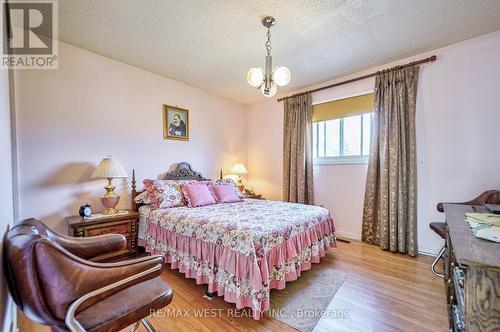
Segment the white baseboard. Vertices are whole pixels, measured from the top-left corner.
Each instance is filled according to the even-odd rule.
[[[439,252],[439,250],[432,249],[428,248],[419,248],[418,254],[426,255],[436,257]]]
[[[346,238],[360,241],[361,239],[361,234],[351,233],[352,232],[337,231],[336,229],[335,234],[335,235],[342,238]]]
[[[361,241],[361,234],[358,234],[349,232],[339,231],[335,231],[335,233],[337,237],[349,239]],[[436,257],[439,251],[439,250],[428,248],[420,248],[418,252],[419,254],[431,256]]]

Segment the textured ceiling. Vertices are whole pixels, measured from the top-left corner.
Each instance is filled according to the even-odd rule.
[[[292,79],[290,84],[278,92],[295,90],[373,65],[381,64],[500,29],[500,0],[346,0],[316,1],[296,0],[280,1],[258,0],[249,1],[241,0],[141,0],[65,0],[59,2],[59,36],[62,41],[135,66],[199,87],[212,93],[246,104],[262,101],[265,97],[246,83],[246,72],[251,66],[264,66],[265,47],[265,31],[260,22],[261,16],[274,15],[278,23],[272,30],[273,55],[274,65],[285,65],[291,70]]]

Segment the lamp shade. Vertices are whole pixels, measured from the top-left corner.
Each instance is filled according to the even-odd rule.
[[[261,91],[264,96],[268,97],[272,97],[276,95],[277,91],[277,87],[275,83],[273,82],[271,82],[270,89],[266,92],[265,84],[261,86]]]
[[[250,86],[257,88],[261,86],[264,80],[265,76],[264,70],[260,68],[254,67],[249,70],[247,74],[247,81]]]
[[[288,68],[283,66],[279,66],[281,67],[276,68],[273,73],[273,80],[277,85],[281,87],[285,86],[290,82],[291,76],[290,72]]]
[[[247,174],[248,172],[244,164],[240,163],[238,163],[234,165],[232,169],[232,173],[237,174]]]
[[[93,173],[91,177],[93,179],[100,179],[121,178],[127,178],[128,176],[124,169],[116,159],[112,159],[112,157],[108,156],[101,161]]]

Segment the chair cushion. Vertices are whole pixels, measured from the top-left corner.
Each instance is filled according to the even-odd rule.
[[[118,292],[97,302],[89,307],[76,314],[76,318],[85,329],[90,332],[105,331],[118,331],[150,315],[150,310],[158,310],[168,305],[172,301],[173,293],[171,286],[160,277],[159,277],[139,283]]]
[[[446,228],[445,223],[441,222],[434,222],[429,225],[432,230],[438,234],[441,238],[445,239],[446,235]]]

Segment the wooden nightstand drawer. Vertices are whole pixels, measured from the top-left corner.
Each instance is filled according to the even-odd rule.
[[[122,250],[93,258],[92,261],[103,262],[117,261],[137,257],[137,243],[139,215],[136,211],[129,211],[123,213],[91,219],[85,219],[78,216],[69,217],[65,218],[69,227],[69,235],[77,237],[89,237],[107,234],[120,234],[124,235],[127,241],[126,247]]]
[[[101,225],[90,226],[85,229],[85,236],[93,236],[107,234],[121,234],[125,235],[131,233],[130,227],[130,223],[128,220],[123,222],[117,222],[109,223]]]

